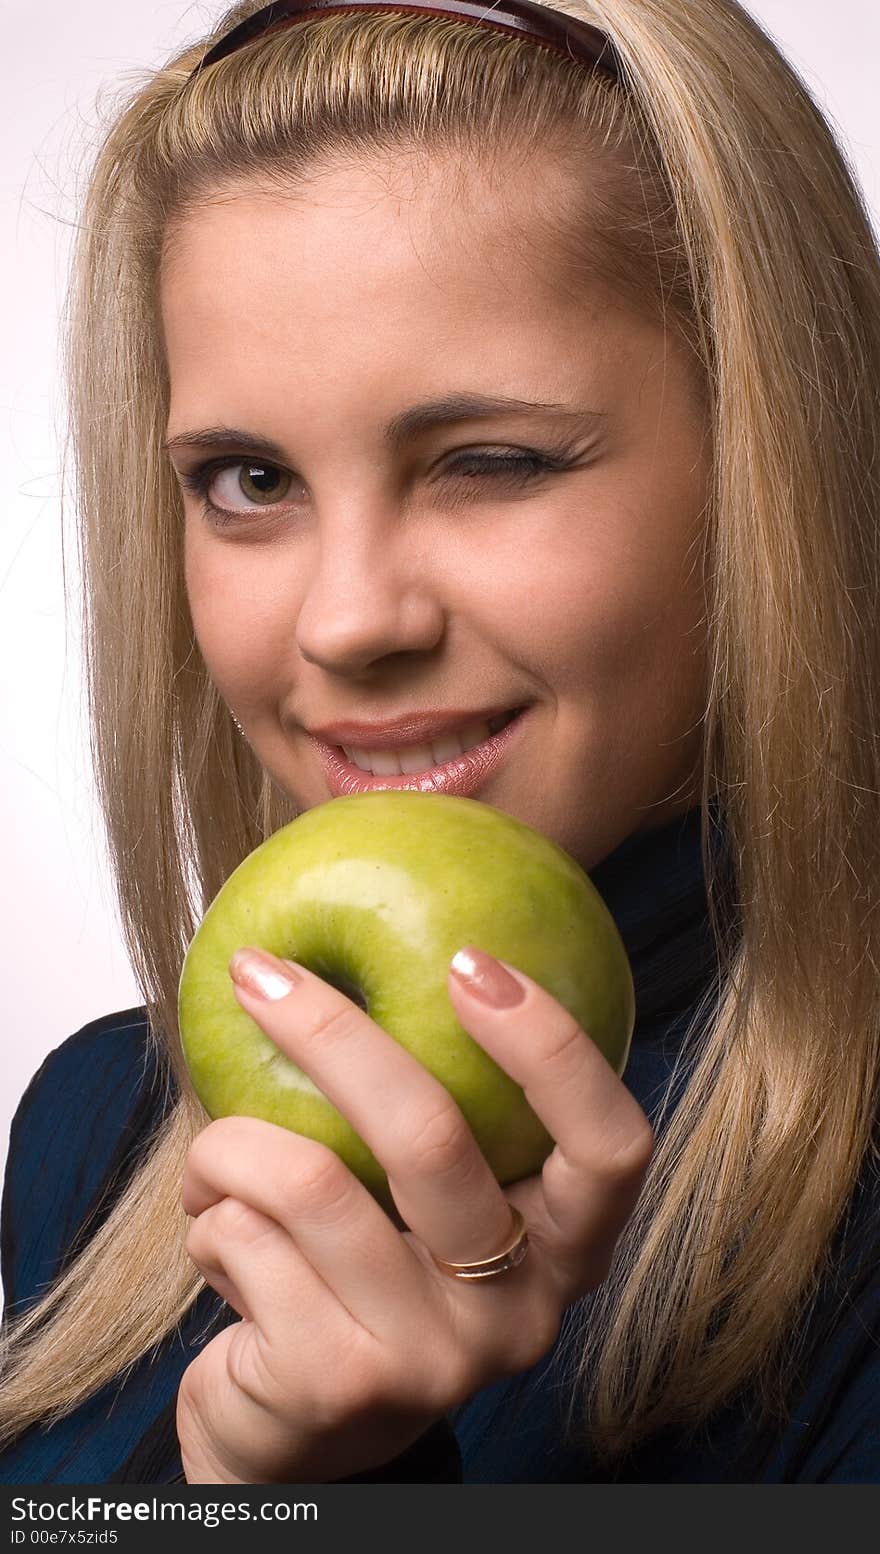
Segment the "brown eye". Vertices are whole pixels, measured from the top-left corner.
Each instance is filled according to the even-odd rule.
[[[249,501],[264,505],[277,502],[285,497],[290,485],[290,475],[273,465],[261,462],[250,461],[238,463],[215,473],[210,488],[213,498],[219,506],[232,506],[237,497],[243,496]]]

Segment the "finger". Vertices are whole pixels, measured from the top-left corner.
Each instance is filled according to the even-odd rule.
[[[193,1222],[187,1232],[187,1255],[221,1299],[243,1318],[250,1322],[255,1321],[255,1317],[242,1293],[236,1286],[225,1269],[210,1253],[206,1246],[202,1246],[202,1256],[196,1255],[196,1233]],[[202,1232],[206,1226],[201,1225]]]
[[[236,1312],[243,1320],[254,1321],[254,1316],[241,1292],[234,1284],[226,1271],[207,1249],[203,1248],[201,1256],[195,1253],[195,1235],[191,1226],[187,1232],[186,1249],[188,1255],[206,1280],[220,1296],[222,1300]]]
[[[375,1199],[329,1147],[260,1119],[231,1115],[211,1122],[193,1141],[185,1167],[182,1197],[185,1212],[198,1216],[227,1197],[248,1206],[280,1227],[351,1317],[375,1337],[388,1336],[404,1308],[413,1323],[434,1320],[436,1300],[409,1241],[400,1234]]]
[[[220,1295],[237,1311],[259,1329],[269,1346],[280,1354],[291,1350],[292,1335],[301,1334],[304,1342],[337,1346],[350,1334],[352,1319],[279,1225],[250,1206],[231,1198],[224,1198],[204,1210],[192,1222],[187,1232],[186,1247],[188,1255]]]
[[[495,1008],[473,990],[485,984],[486,961],[494,961],[469,945],[457,964],[476,973],[468,983],[451,967],[448,982],[451,1001],[460,1021],[488,1053],[522,1088],[531,1107],[556,1142],[539,1178],[511,1189],[509,1195],[525,1215],[532,1236],[562,1267],[572,1265],[571,1251],[593,1244],[607,1253],[632,1211],[653,1151],[654,1137],[648,1118],[600,1050],[562,1005],[529,976],[504,962],[497,962],[522,989],[522,999],[514,1005]]]
[[[510,1207],[458,1107],[443,1085],[407,1050],[343,994],[300,965],[291,966],[259,950],[258,955],[277,975],[292,971],[299,978],[288,994],[267,1001],[234,980],[235,996],[264,1032],[305,1072],[351,1124],[386,1171],[395,1200],[408,1227],[440,1258],[464,1262],[491,1256],[509,1243],[511,1223]]]

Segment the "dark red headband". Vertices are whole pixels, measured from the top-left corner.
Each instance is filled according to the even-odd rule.
[[[503,5],[489,7],[464,0],[406,0],[403,4],[396,0],[274,0],[232,29],[211,48],[191,73],[192,76],[256,38],[292,25],[301,20],[330,12],[363,9],[443,15],[525,37],[570,59],[579,59],[593,67],[601,68],[618,80],[621,75],[620,59],[609,38],[597,28],[532,0],[506,0]]]

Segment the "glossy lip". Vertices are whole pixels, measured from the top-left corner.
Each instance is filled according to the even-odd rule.
[[[488,709],[440,709],[434,712],[410,712],[391,719],[371,721],[341,721],[305,730],[311,737],[325,744],[337,747],[347,746],[363,750],[396,749],[405,745],[427,743],[448,734],[455,733],[473,723],[488,722],[497,717],[510,714],[513,708],[508,704]]]
[[[428,793],[443,793],[461,797],[470,796],[493,774],[520,733],[529,709],[524,709],[503,729],[464,754],[420,773],[392,776],[373,776],[347,760],[341,748],[309,735],[319,755],[327,784],[334,798],[380,790],[409,791]]]

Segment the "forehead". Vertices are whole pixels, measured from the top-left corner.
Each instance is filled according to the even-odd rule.
[[[460,160],[401,156],[355,165],[345,160],[330,164],[295,184],[231,184],[216,190],[169,227],[164,244],[160,280],[163,317],[173,325],[185,321],[192,308],[222,312],[225,292],[234,291],[238,301],[248,290],[264,304],[273,300],[294,314],[332,311],[341,294],[374,296],[388,305],[415,300],[432,311],[515,307],[549,307],[561,296],[574,300],[558,250],[560,228],[576,228],[577,189],[572,175],[556,157],[534,155],[501,171],[496,164],[462,166]],[[575,296],[582,313],[602,307],[599,284],[588,288],[581,283]]]
[[[647,329],[596,283],[570,281],[553,237],[577,201],[571,173],[557,159],[532,157],[506,169],[461,167],[461,163],[398,158],[365,165],[331,164],[299,184],[260,187],[231,184],[196,205],[167,235],[160,278],[161,321],[174,403],[195,414],[218,387],[252,413],[328,394],[316,407],[341,414],[375,395],[418,396],[449,384],[481,392],[558,399],[614,389],[608,376],[627,382],[633,357],[645,351]]]

